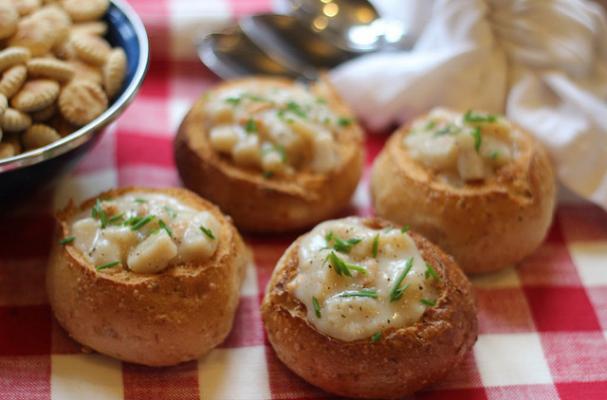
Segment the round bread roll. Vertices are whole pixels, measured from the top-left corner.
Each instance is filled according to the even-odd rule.
[[[423,388],[438,380],[459,363],[475,343],[477,336],[476,308],[470,283],[451,257],[418,234],[401,229],[384,220],[352,217],[323,223],[296,240],[279,260],[268,285],[261,309],[262,316],[269,340],[280,360],[295,373],[310,383],[336,395],[359,398],[400,398]]]
[[[238,232],[217,207],[184,189],[125,188],[108,191],[76,207],[71,204],[57,216],[59,226],[47,273],[47,288],[51,306],[58,321],[75,340],[92,349],[125,361],[152,366],[167,366],[198,358],[222,342],[230,331],[239,298],[239,289],[250,255]]]
[[[555,203],[555,180],[551,164],[546,152],[529,134],[502,117],[471,112],[464,114],[442,109],[437,109],[398,129],[391,137],[375,161],[372,169],[371,184],[372,199],[377,215],[402,224],[408,224],[453,256],[463,270],[468,273],[480,273],[492,271],[517,263],[534,251],[542,242],[551,224]]]
[[[339,99],[327,82],[321,80],[308,88],[287,79],[254,77],[225,82],[203,95],[184,118],[174,143],[176,164],[181,177],[187,187],[219,205],[221,209],[232,217],[239,228],[259,232],[283,232],[307,227],[336,214],[348,204],[361,176],[363,159],[362,131],[343,102]]]

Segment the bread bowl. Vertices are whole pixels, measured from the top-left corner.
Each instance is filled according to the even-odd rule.
[[[417,233],[407,232],[384,220],[351,217],[322,223],[295,241],[286,251],[278,262],[267,288],[261,309],[262,316],[269,340],[280,360],[289,368],[308,382],[336,395],[360,398],[400,398],[431,384],[457,365],[476,341],[477,333],[476,308],[470,283],[451,257]]]
[[[308,87],[286,79],[253,77],[224,82],[206,93],[196,102],[181,124],[174,143],[175,160],[182,180],[187,187],[212,201],[233,218],[238,228],[260,232],[281,232],[304,228],[332,216],[347,205],[361,175],[363,158],[362,131],[347,108],[327,82],[321,80]]]
[[[496,270],[520,261],[536,249],[543,240],[551,223],[555,204],[555,182],[551,163],[544,148],[527,133],[504,117],[469,111],[464,114],[444,109],[437,109],[401,127],[392,135],[374,163],[371,178],[371,196],[377,215],[410,226],[428,238],[454,257],[462,269],[468,273],[480,273]]]
[[[47,273],[47,289],[51,306],[58,321],[74,339],[89,348],[122,360],[152,366],[170,365],[198,358],[222,342],[231,329],[245,267],[249,259],[249,252],[233,225],[215,206],[184,189],[125,188],[108,191],[77,206],[71,204],[57,215],[58,229]]]

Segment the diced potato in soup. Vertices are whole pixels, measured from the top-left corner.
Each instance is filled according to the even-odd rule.
[[[411,157],[430,169],[440,173],[444,173],[451,177],[456,176],[463,182],[483,180],[493,175],[498,168],[506,164],[514,158],[516,154],[515,137],[517,133],[515,128],[505,119],[494,115],[477,113],[470,111],[462,114],[438,108],[433,110],[426,116],[417,120],[413,123],[409,134],[404,137],[403,144],[408,150]]]
[[[131,193],[113,199],[98,200],[92,208],[77,216],[72,220],[70,233],[74,245],[97,270],[109,272],[123,268],[136,273],[149,274],[158,273],[173,265],[208,260],[215,252],[220,238],[219,223],[208,211],[198,211],[165,194]]]

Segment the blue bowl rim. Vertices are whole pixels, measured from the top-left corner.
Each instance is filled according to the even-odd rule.
[[[0,173],[33,165],[58,156],[76,148],[88,141],[103,128],[118,117],[132,101],[142,85],[149,63],[149,43],[143,22],[131,6],[124,0],[109,0],[117,9],[124,14],[132,26],[136,36],[140,51],[139,59],[132,79],[119,97],[100,115],[89,123],[68,135],[46,146],[22,153],[12,157],[0,159]]]

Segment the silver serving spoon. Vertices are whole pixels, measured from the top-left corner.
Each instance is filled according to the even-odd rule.
[[[296,77],[306,80],[313,80],[318,76],[319,70],[330,68],[342,62],[360,55],[376,51],[406,48],[411,40],[399,22],[393,23],[381,18],[371,4],[366,0],[282,0],[288,2],[292,15],[262,14],[241,19],[239,26],[205,37],[198,45],[199,56],[204,64],[224,79],[249,74],[260,74]]]
[[[315,71],[308,72],[290,67],[271,58],[255,45],[238,27],[234,26],[219,33],[209,34],[200,41],[197,46],[199,57],[205,66],[222,78],[229,79],[245,75],[258,74],[280,76],[296,79],[302,77],[313,81],[316,77]]]
[[[309,70],[330,68],[358,55],[358,52],[345,50],[340,47],[336,46],[325,37],[312,29],[293,16],[274,14],[260,14],[241,18],[239,25],[247,37],[269,56],[274,59],[297,70]]]
[[[308,25],[313,30],[323,36],[334,45],[348,52],[363,53],[399,49],[406,49],[411,47],[413,41],[406,28],[401,21],[387,18],[382,18],[372,4],[367,0],[281,0],[291,5],[289,13]]]

